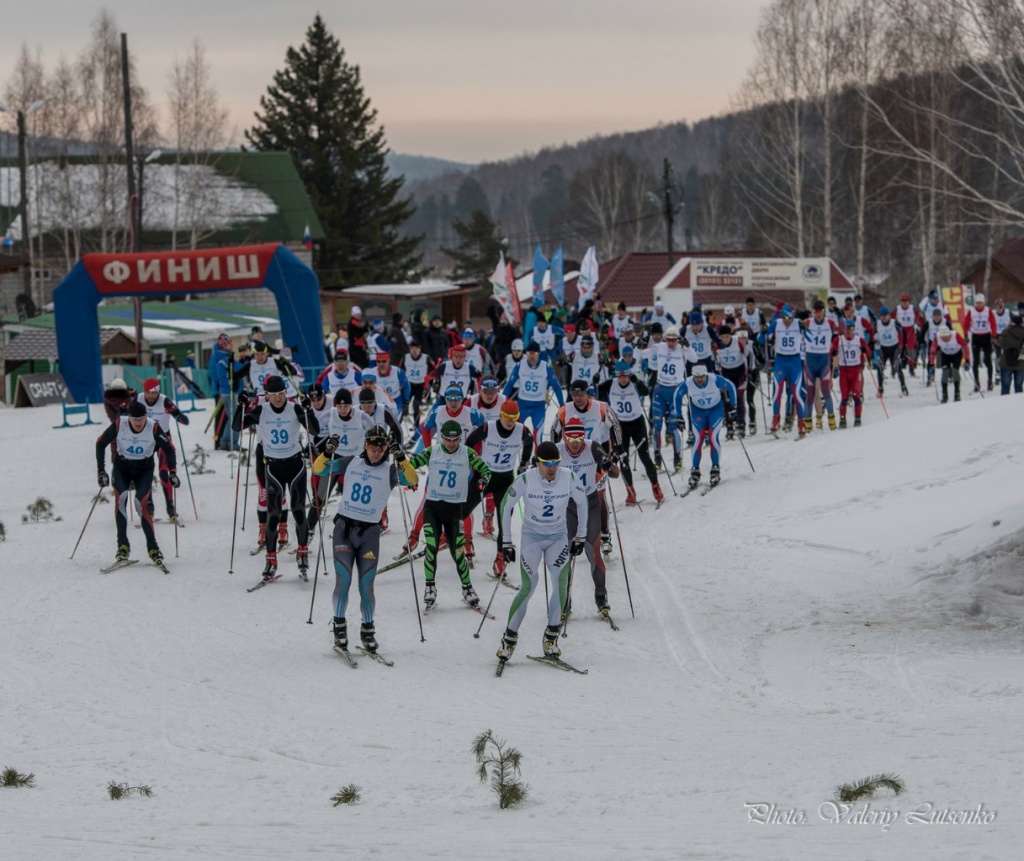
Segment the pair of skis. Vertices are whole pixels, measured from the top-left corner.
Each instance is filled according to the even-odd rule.
[[[361,646],[357,646],[355,649],[363,655],[380,664],[387,667],[394,667],[394,662],[387,659],[377,652],[371,652]],[[335,646],[334,651],[345,659],[352,668],[358,667],[358,662],[349,650]]]
[[[107,574],[120,569],[125,568],[138,563],[138,559],[117,560],[113,565],[100,569],[100,573]],[[171,573],[164,563],[149,562],[150,565],[159,569],[165,574]]]
[[[484,607],[480,606],[474,606],[463,601],[464,606],[491,620],[497,619],[494,615],[486,611]],[[436,602],[432,602],[424,605],[423,616],[426,616],[430,614],[435,610],[437,606]]]
[[[585,669],[580,669],[564,661],[560,657],[554,656],[537,656],[527,655],[526,657],[530,660],[551,666],[566,672],[583,675],[588,674],[589,670]],[[499,659],[495,674],[497,677],[501,677],[508,662],[508,659]]]

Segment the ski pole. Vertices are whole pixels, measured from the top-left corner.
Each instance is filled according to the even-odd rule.
[[[757,371],[758,387],[762,403],[762,417],[765,435],[768,434],[767,409],[765,395],[761,381],[761,373],[760,369]]]
[[[620,551],[620,556],[623,566],[624,579],[627,591],[632,617],[635,618],[635,613],[631,596],[631,592],[628,579],[628,573],[624,555],[620,531],[617,519],[617,515],[609,484],[609,506],[611,510],[615,526],[618,543]]]
[[[887,419],[890,418],[884,403],[884,400],[877,384],[875,380],[874,374],[869,373],[870,378],[871,377],[873,384],[876,389],[877,396],[882,406]],[[862,376],[863,374],[863,368],[862,370]]]
[[[495,586],[480,623],[474,635],[474,638],[479,639],[481,630],[486,620],[494,599],[501,584],[501,578],[496,578]]]
[[[743,440],[743,436],[737,436],[737,438],[753,472],[757,473],[753,466],[752,462],[746,449]]]
[[[175,552],[175,558],[179,558],[179,529],[178,518],[176,514],[174,522]],[[172,489],[172,500],[174,505],[174,509],[176,513],[178,509],[176,499],[176,489]]]
[[[247,498],[248,492],[250,467],[252,456],[253,439],[255,435],[250,428],[249,440],[247,454],[246,474],[245,487],[243,495],[243,506],[241,531],[245,531],[245,524],[247,508]]]
[[[195,519],[198,520],[198,514],[191,482],[187,459],[185,457],[185,449],[179,423],[176,422],[178,435],[182,453],[181,460],[184,467],[192,502]],[[175,501],[175,510],[177,513],[177,507]]]
[[[76,543],[70,558],[73,559],[94,510],[99,500],[103,494],[103,488],[101,488],[93,499],[92,505],[86,519],[85,523]]]
[[[574,569],[576,558],[577,557],[570,555],[570,568],[567,586],[566,600],[563,610],[563,616],[561,638],[567,637],[567,630],[569,618],[571,610],[571,592],[574,574]]]
[[[238,519],[238,507],[241,470],[239,470],[236,476],[236,488],[234,508],[231,549],[229,569],[229,574],[233,574],[233,561],[234,557],[236,540]]]
[[[417,588],[415,577],[415,571],[410,547],[409,559],[410,571],[414,593],[414,598],[421,636],[421,643],[425,642]],[[406,535],[406,547],[409,547],[410,536],[409,529],[409,520],[411,517],[411,511],[407,517],[407,504],[404,495],[400,494],[400,498],[403,522]]]
[[[333,470],[334,452],[332,452],[328,463],[327,486],[322,512],[320,508],[319,487],[314,497],[313,505],[316,512],[319,529],[319,542],[318,553],[314,573],[314,585],[311,598],[310,611],[307,624],[313,625],[312,616],[320,569],[321,557],[324,562],[324,574],[327,575],[327,562],[324,544],[324,535],[327,507],[327,501],[330,495]]]
[[[676,491],[674,487],[674,483],[671,476],[673,474],[666,464],[665,469],[665,474],[669,484],[672,492],[675,497],[679,495]],[[666,423],[666,429],[668,426]]]

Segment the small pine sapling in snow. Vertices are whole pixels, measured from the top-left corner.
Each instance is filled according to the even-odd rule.
[[[863,799],[873,797],[876,792],[882,789],[888,789],[892,791],[893,795],[897,796],[903,793],[906,787],[901,778],[894,774],[879,774],[854,783],[847,783],[837,786],[835,792],[837,800],[843,803],[851,804]]]
[[[27,514],[22,515],[22,523],[26,524],[31,522],[36,523],[46,521],[59,521],[63,518],[54,515],[52,503],[47,498],[39,497],[36,501],[27,506]]]
[[[334,807],[342,805],[355,804],[361,800],[361,787],[354,784],[349,784],[338,791],[331,799]]]
[[[198,475],[201,474],[213,473],[216,471],[206,467],[207,457],[207,452],[197,443],[188,462],[192,474]]]
[[[5,526],[1,520],[0,523],[0,541],[6,541],[6,531]]]
[[[153,793],[151,787],[147,785],[131,786],[127,782],[119,783],[112,781],[107,786],[109,796],[111,800],[118,800],[136,795],[144,797],[151,797]]]
[[[35,776],[33,773],[23,774],[11,767],[5,767],[0,774],[0,787],[21,788],[33,788],[35,785]]]
[[[500,809],[504,809],[521,805],[528,797],[529,787],[519,780],[522,755],[517,749],[505,746],[505,741],[496,739],[491,730],[487,730],[474,740],[473,749],[479,768],[478,774],[482,783],[488,780],[488,766],[490,766],[491,787],[498,797]]]

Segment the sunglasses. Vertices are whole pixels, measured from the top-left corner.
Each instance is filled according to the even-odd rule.
[[[564,436],[567,441],[585,441],[586,437],[585,433],[566,433]]]
[[[546,466],[547,467],[558,466],[561,459],[551,460],[538,459],[537,461],[538,465]]]

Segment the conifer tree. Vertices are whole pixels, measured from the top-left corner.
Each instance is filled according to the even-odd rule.
[[[413,203],[400,196],[404,179],[389,177],[385,161],[388,150],[383,127],[377,125],[377,115],[363,89],[359,67],[347,62],[342,48],[318,13],[299,48],[288,47],[284,67],[276,73],[255,115],[256,123],[245,136],[256,149],[291,152],[327,237],[318,259],[318,273],[325,287],[407,281],[421,261],[415,251],[421,236],[402,237],[398,230],[414,211]]]

